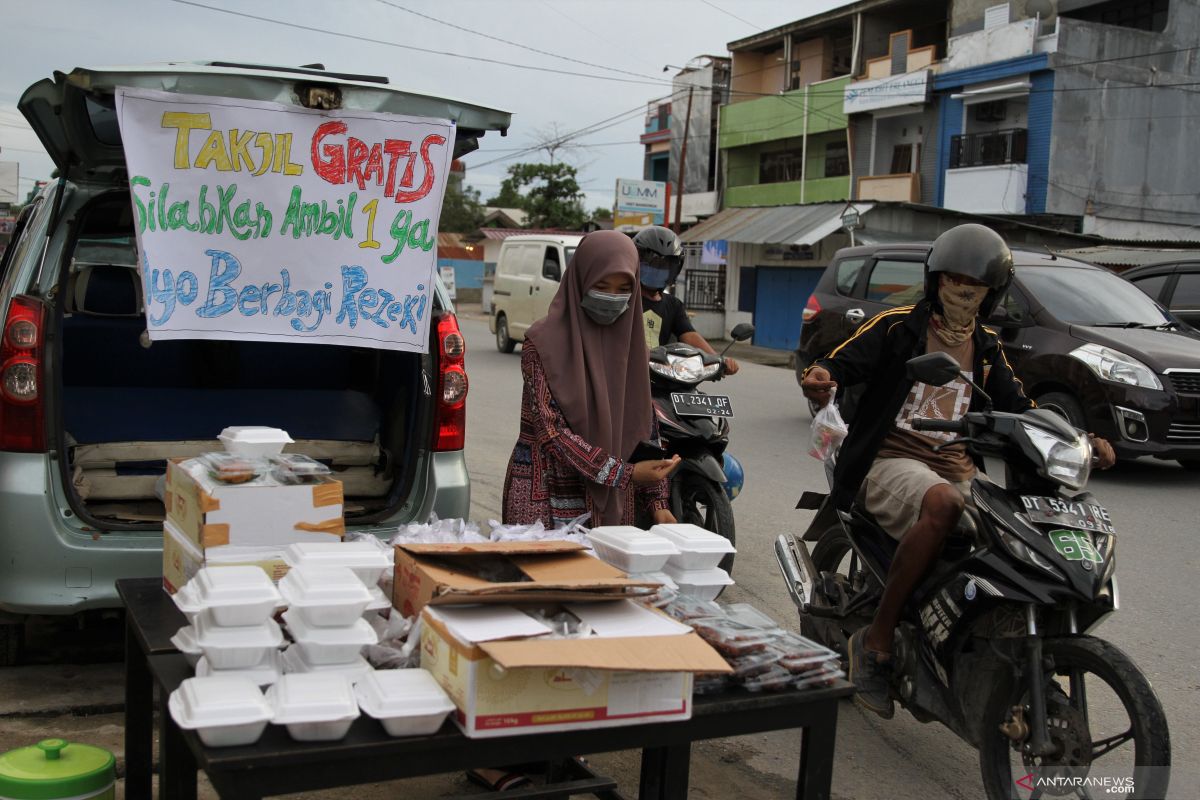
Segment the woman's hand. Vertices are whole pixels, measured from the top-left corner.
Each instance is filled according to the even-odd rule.
[[[634,464],[632,479],[636,485],[651,485],[667,478],[680,462],[680,457],[676,455],[669,459],[644,461]]]
[[[653,523],[657,525],[660,524],[675,524],[677,521],[673,514],[667,509],[658,509],[653,512]]]

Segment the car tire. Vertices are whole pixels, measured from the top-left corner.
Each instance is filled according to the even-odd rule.
[[[1083,411],[1078,401],[1072,396],[1064,392],[1051,392],[1039,396],[1036,400],[1038,407],[1053,411],[1065,419],[1073,426],[1081,430],[1087,430],[1086,422]]]
[[[499,352],[504,353],[513,353],[516,343],[509,334],[507,319],[503,313],[497,315],[495,327],[496,329],[496,345]]]

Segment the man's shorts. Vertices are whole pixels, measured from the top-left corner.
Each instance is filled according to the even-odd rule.
[[[901,458],[884,458],[875,460],[864,481],[859,497],[866,509],[893,538],[900,540],[918,520],[925,495],[932,487],[943,484],[953,486],[962,494],[968,506],[973,506],[970,490],[971,481],[951,482],[940,476],[924,463],[915,459]]]

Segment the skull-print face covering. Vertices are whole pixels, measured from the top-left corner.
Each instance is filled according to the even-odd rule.
[[[965,342],[973,333],[979,309],[988,292],[988,287],[954,282],[944,272],[940,278],[938,298],[944,311],[940,314],[935,312],[933,316],[933,327],[935,334],[946,346],[956,346]]]

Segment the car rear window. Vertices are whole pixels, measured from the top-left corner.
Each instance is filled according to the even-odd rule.
[[[1160,299],[1162,289],[1171,275],[1167,274],[1149,276],[1131,279],[1132,283],[1145,294],[1156,300]]]
[[[882,259],[875,262],[867,288],[866,300],[890,306],[899,306],[914,303],[923,295],[923,262]]]
[[[836,288],[839,293],[845,295],[851,295],[856,285],[863,266],[866,262],[866,258],[853,258],[840,261],[836,268]]]

